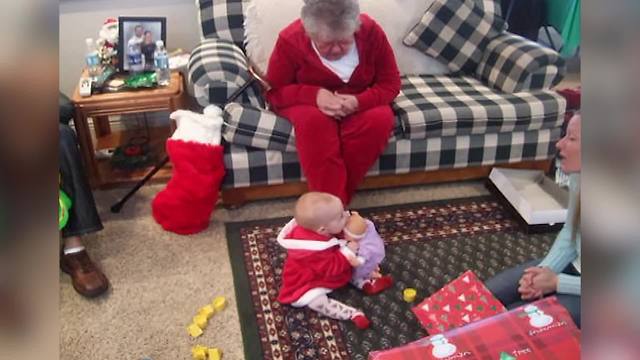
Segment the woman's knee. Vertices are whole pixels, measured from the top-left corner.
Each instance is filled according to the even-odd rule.
[[[372,135],[378,134],[388,136],[394,124],[395,116],[389,106],[378,106],[352,115],[352,119],[348,118],[344,120],[347,127],[350,125],[370,133]]]

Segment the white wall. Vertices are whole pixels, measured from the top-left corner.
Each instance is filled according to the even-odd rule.
[[[199,43],[199,27],[197,16],[196,0],[60,0],[59,9],[60,13],[59,30],[59,60],[60,90],[70,96],[79,80],[79,76],[84,64],[85,38],[90,37],[97,38],[101,26],[104,20],[109,17],[128,16],[159,16],[167,18],[167,46],[170,51],[179,48],[189,51]]]

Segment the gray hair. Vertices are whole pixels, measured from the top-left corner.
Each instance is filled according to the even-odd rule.
[[[304,4],[301,10],[301,17],[306,33],[313,35],[318,34],[323,28],[330,31],[333,34],[339,34],[354,33],[360,27],[360,21],[359,17],[360,11],[358,0],[304,0]]]

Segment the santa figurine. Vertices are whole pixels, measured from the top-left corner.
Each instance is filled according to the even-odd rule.
[[[210,217],[218,198],[218,193],[225,174],[223,158],[223,148],[221,144],[222,110],[214,105],[205,106],[203,114],[185,110],[177,110],[170,114],[170,118],[176,121],[177,128],[173,135],[166,142],[167,153],[173,165],[172,177],[165,189],[158,193],[152,202],[152,213],[154,218],[165,230],[184,235],[197,233],[207,228],[210,222]]]
[[[117,57],[117,48],[119,35],[118,20],[114,18],[108,18],[104,21],[99,33],[97,41],[96,41],[100,58],[103,64],[108,65],[116,65]]]

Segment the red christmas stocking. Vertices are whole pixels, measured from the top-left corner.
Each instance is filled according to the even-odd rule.
[[[167,153],[173,165],[173,174],[171,179],[164,190],[157,194],[152,203],[152,212],[155,219],[165,230],[184,235],[193,234],[208,228],[212,211],[218,198],[218,192],[225,173],[223,158],[223,148],[219,143],[221,122],[220,111],[212,112],[205,108],[205,115],[182,111],[173,112],[170,117],[177,121],[178,128],[172,137],[166,143]]]

